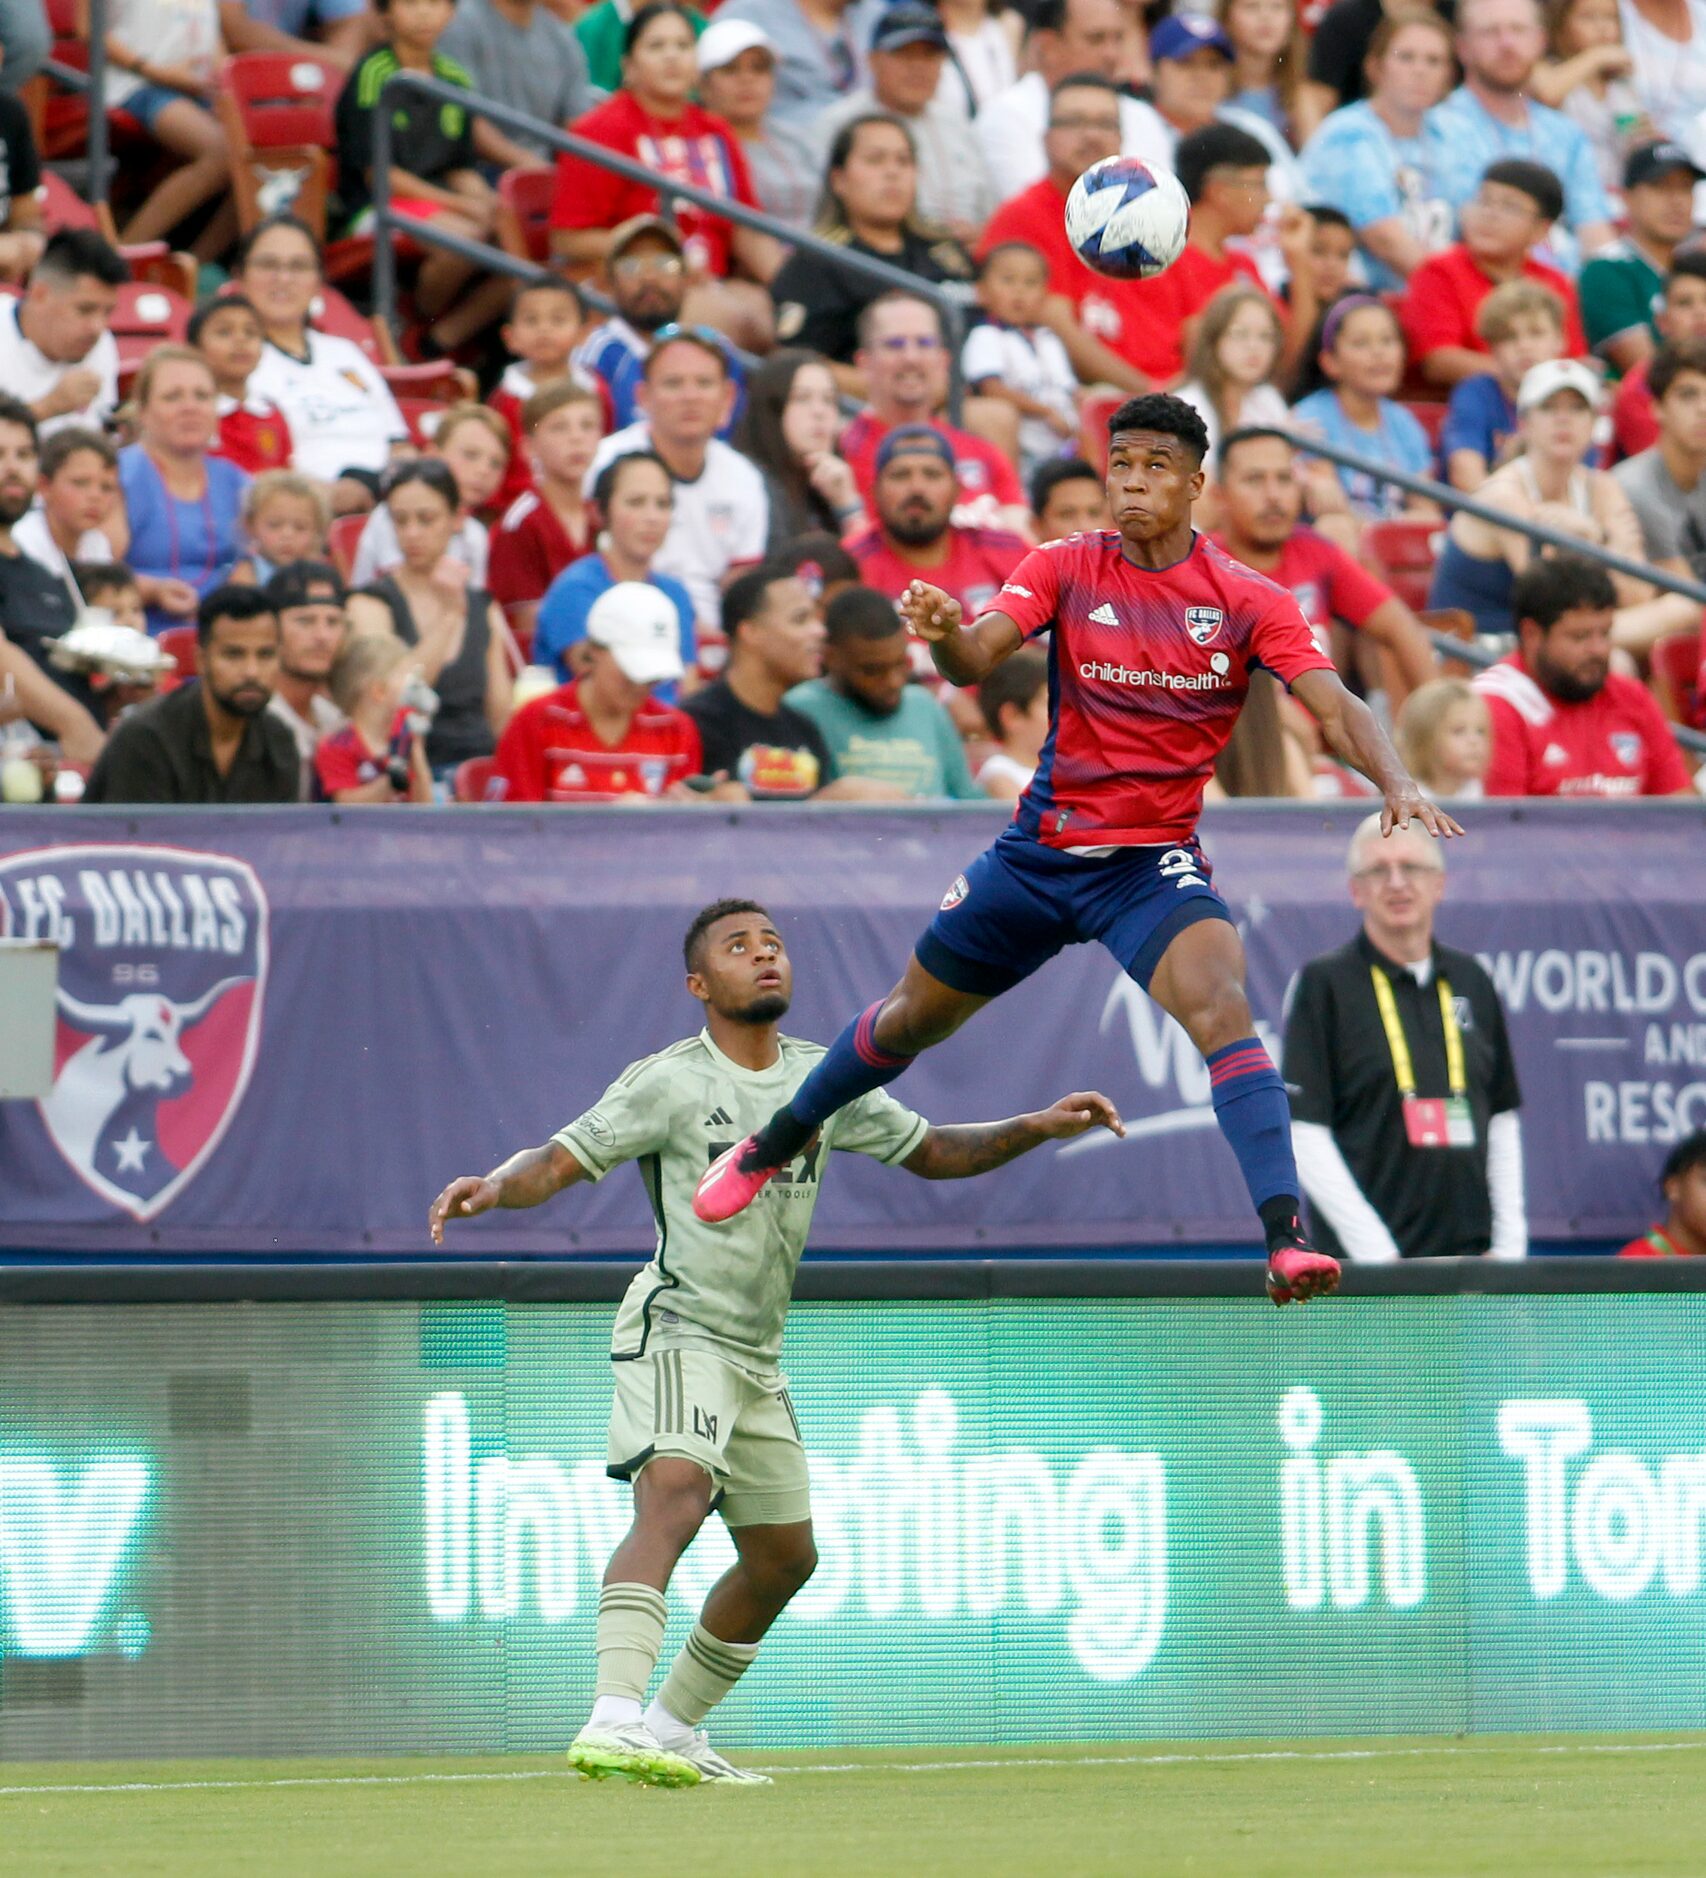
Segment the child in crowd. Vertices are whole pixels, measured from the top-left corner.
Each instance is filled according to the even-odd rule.
[[[237,582],[265,585],[279,569],[299,560],[324,560],[331,518],[328,499],[320,484],[292,470],[278,469],[263,472],[250,483],[243,498],[242,519],[249,552],[233,567],[231,578]]]
[[[460,496],[459,523],[446,559],[467,570],[469,586],[483,589],[487,584],[489,540],[486,526],[477,517],[495,501],[510,461],[510,435],[506,422],[481,403],[463,402],[450,406],[440,417],[425,455],[441,460],[451,472]],[[403,558],[388,509],[383,502],[370,517],[360,537],[350,581],[351,588],[366,586],[398,566]]]
[[[1294,147],[1299,143],[1297,113],[1298,91],[1306,75],[1307,43],[1299,21],[1297,0],[1225,0],[1219,11],[1219,20],[1234,51],[1230,105],[1264,120]]]
[[[1555,0],[1551,9],[1548,54],[1531,72],[1527,86],[1535,99],[1573,119],[1589,140],[1604,187],[1615,196],[1621,193],[1625,158],[1632,144],[1661,133],[1650,124],[1641,96],[1631,80],[1633,60],[1624,43],[1619,0]],[[1678,45],[1675,56],[1681,61],[1685,47]]]
[[[1419,687],[1406,700],[1396,717],[1395,740],[1401,757],[1425,793],[1433,800],[1480,798],[1484,793],[1484,780],[1491,756],[1491,724],[1485,699],[1463,679],[1441,678]]]
[[[1516,394],[1525,375],[1536,363],[1564,356],[1564,305],[1550,289],[1536,281],[1520,279],[1502,283],[1482,304],[1476,314],[1476,331],[1490,352],[1494,370],[1463,379],[1452,392],[1440,440],[1440,454],[1446,477],[1454,488],[1472,493],[1507,456],[1518,429]]]
[[[403,692],[418,670],[411,649],[393,634],[374,632],[354,637],[335,661],[330,682],[333,701],[349,721],[322,739],[314,755],[318,796],[339,805],[433,801],[433,788],[424,742],[403,702]]]
[[[1564,210],[1564,192],[1555,174],[1543,165],[1524,158],[1507,158],[1487,166],[1476,193],[1460,210],[1461,241],[1425,259],[1412,273],[1399,309],[1410,357],[1428,383],[1448,388],[1486,369],[1486,347],[1475,328],[1475,312],[1499,284],[1520,278],[1538,281],[1557,294],[1565,310],[1565,356],[1580,357],[1586,352],[1573,286],[1561,272],[1533,257]]]
[[[1349,217],[1342,209],[1324,203],[1310,203],[1308,207],[1312,228],[1306,254],[1308,276],[1318,306],[1325,310],[1353,289],[1351,270],[1357,247],[1355,231]],[[1289,279],[1281,295],[1289,305],[1291,295]]]
[[[1028,491],[1037,540],[1044,542],[1112,527],[1104,478],[1094,466],[1082,457],[1066,457],[1046,463],[1030,480]]]
[[[522,419],[523,408],[536,391],[567,378],[598,391],[602,383],[587,369],[572,363],[571,355],[582,334],[585,310],[578,288],[564,277],[520,282],[515,291],[508,321],[501,329],[501,338],[512,359],[486,403],[506,422],[511,438],[510,463],[495,503],[500,514],[533,485],[532,472]],[[608,410],[600,406],[601,433],[611,427]]]
[[[1432,450],[1420,422],[1393,399],[1404,371],[1404,340],[1396,315],[1383,301],[1367,296],[1350,296],[1331,307],[1322,323],[1317,363],[1329,384],[1299,401],[1291,412],[1296,426],[1319,434],[1323,440],[1418,477],[1432,473]],[[1434,506],[1360,471],[1338,466],[1338,477],[1353,511],[1366,519],[1383,519],[1403,513],[1435,513]]]
[[[998,746],[979,767],[975,781],[987,796],[1004,801],[1015,801],[1031,780],[1049,731],[1048,660],[1042,650],[1026,647],[1006,658],[977,687],[978,706]]]
[[[85,607],[105,609],[118,624],[140,632],[147,632],[146,608],[137,575],[126,565],[116,560],[98,563],[74,563],[71,572]]]
[[[1270,380],[1283,350],[1284,335],[1277,309],[1267,293],[1252,285],[1238,283],[1221,289],[1204,310],[1191,345],[1188,380],[1176,394],[1200,411],[1211,441],[1205,464],[1212,476],[1220,437],[1243,426],[1287,426],[1291,417],[1284,398]]]
[[[81,604],[71,567],[72,562],[96,563],[110,561],[129,544],[125,510],[119,495],[116,450],[109,440],[97,432],[72,427],[49,435],[42,444],[39,469],[40,504],[26,513],[13,528],[13,541],[19,550],[49,570],[71,590],[75,604]]]
[[[537,607],[558,572],[591,550],[593,531],[582,487],[603,430],[603,405],[598,393],[568,378],[558,378],[530,395],[519,413],[525,450],[534,464],[533,487],[516,498],[493,531],[490,544],[489,590],[516,629],[530,632]]]
[[[233,293],[201,303],[188,326],[188,341],[202,353],[214,375],[218,394],[219,430],[217,453],[252,475],[290,467],[294,443],[284,413],[269,398],[248,392],[249,379],[260,363],[266,338],[258,311],[247,297]]]
[[[1078,381],[1060,338],[1041,322],[1048,286],[1047,264],[1041,252],[1024,242],[1001,242],[981,260],[978,275],[978,299],[988,318],[969,333],[962,352],[962,367],[967,389],[1011,405],[1018,409],[1021,470],[1026,477],[1078,437]]]

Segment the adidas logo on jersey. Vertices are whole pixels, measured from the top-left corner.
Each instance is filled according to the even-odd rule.
[[[712,1114],[705,1119],[704,1126],[708,1127],[731,1127],[735,1125],[732,1118],[719,1106]]]
[[[1103,603],[1091,611],[1088,616],[1089,622],[1116,626],[1120,623],[1111,603]]]

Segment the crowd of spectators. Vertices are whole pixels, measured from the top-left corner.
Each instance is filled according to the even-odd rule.
[[[1452,17],[1409,2],[1224,0],[1217,14],[1111,0],[725,0],[716,8],[567,0],[108,0],[104,22],[112,134],[149,155],[121,168],[105,229],[54,220],[37,143],[46,79],[0,99],[0,736],[55,745],[65,794],[113,800],[1013,798],[1038,760],[1047,674],[1030,655],[978,692],[946,687],[893,608],[910,580],[931,580],[975,612],[1033,542],[1107,524],[1100,420],[1120,395],[1167,387],[1201,411],[1212,441],[1199,524],[1290,592],[1348,681],[1385,712],[1415,770],[1436,794],[1684,794],[1695,784],[1666,723],[1700,711],[1701,606],[1661,582],[1706,571],[1706,248],[1695,231],[1706,144],[1706,3],[1459,0]],[[277,51],[330,72],[330,202],[237,220],[231,114],[217,109],[221,57]],[[1172,167],[1193,204],[1187,249],[1157,280],[1123,283],[1089,271],[1064,238],[1064,197],[1089,164],[1123,151]],[[428,241],[401,245],[402,327],[382,335],[359,311],[375,194],[454,237],[493,242],[534,171],[548,272],[519,282]],[[1213,794],[1360,794],[1284,692],[1260,675]],[[164,641],[176,662],[154,698],[54,664],[52,643],[91,610]],[[197,297],[169,338],[120,358],[120,306],[142,257],[166,248],[200,260]],[[643,173],[773,217],[754,228],[480,115],[481,94],[638,164]],[[374,176],[372,125],[388,80],[411,70],[469,94],[469,106],[391,95],[392,170]],[[43,51],[32,0],[0,8],[0,81],[29,81]],[[1644,564],[1659,583],[1545,546],[1502,517]],[[1443,665],[1429,633],[1480,641],[1498,660],[1474,678]],[[398,353],[445,364],[433,398],[411,397]]]

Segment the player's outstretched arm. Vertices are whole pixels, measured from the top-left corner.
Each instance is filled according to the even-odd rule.
[[[587,1171],[576,1158],[554,1140],[541,1147],[520,1151],[484,1177],[464,1176],[453,1180],[435,1200],[428,1216],[433,1244],[443,1245],[445,1225],[453,1219],[470,1218],[497,1208],[522,1209],[540,1205],[567,1187],[587,1177]]]
[[[1383,795],[1382,834],[1390,834],[1394,827],[1407,828],[1414,818],[1432,834],[1442,838],[1462,835],[1465,831],[1454,819],[1424,797],[1368,706],[1348,691],[1335,672],[1314,669],[1294,679],[1291,689],[1318,720],[1325,740],[1336,755],[1372,781]]]
[[[1099,1126],[1123,1138],[1126,1130],[1116,1109],[1106,1097],[1094,1091],[1068,1094],[1048,1109],[1002,1121],[931,1129],[903,1164],[909,1172],[927,1179],[956,1179],[972,1177],[993,1170],[1051,1140],[1069,1139]]]
[[[938,671],[954,685],[976,684],[1024,642],[1020,628],[1009,616],[998,611],[984,613],[968,627],[964,625],[961,604],[942,590],[926,582],[914,580],[902,595],[897,607],[913,631],[929,644]]]

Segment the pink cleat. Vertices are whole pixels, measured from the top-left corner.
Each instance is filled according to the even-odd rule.
[[[753,1202],[766,1184],[781,1170],[774,1166],[743,1169],[740,1163],[753,1147],[756,1137],[749,1136],[719,1156],[708,1168],[697,1184],[693,1201],[693,1211],[700,1220],[709,1223],[723,1223],[739,1214]]]
[[[1277,1307],[1333,1292],[1339,1284],[1341,1267],[1337,1261],[1300,1242],[1278,1248],[1270,1254],[1266,1283],[1268,1294]]]

